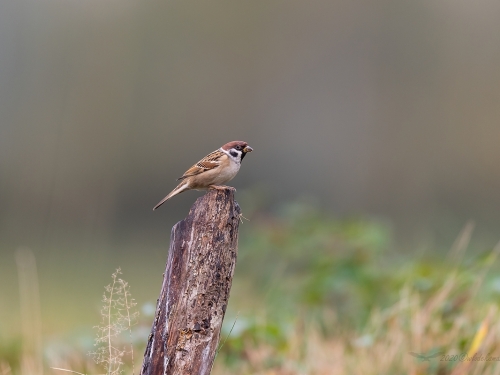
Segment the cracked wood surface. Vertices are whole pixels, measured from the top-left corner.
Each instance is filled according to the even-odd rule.
[[[172,228],[170,247],[161,291],[151,332],[149,336],[140,375],[178,374],[201,375],[210,373],[220,338],[220,332],[227,305],[237,256],[238,231],[240,216],[240,209],[234,198],[234,189],[209,191],[195,202],[186,218],[178,223]]]

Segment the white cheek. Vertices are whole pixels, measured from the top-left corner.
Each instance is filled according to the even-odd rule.
[[[237,150],[233,148],[228,151],[221,149],[220,150],[225,153],[229,157],[231,161],[235,163],[240,164],[241,160],[242,152],[243,151]]]
[[[240,151],[232,149],[230,153],[233,160],[239,163],[241,160],[241,158],[242,152]]]

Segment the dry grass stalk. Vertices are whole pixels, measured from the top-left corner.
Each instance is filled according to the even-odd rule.
[[[135,371],[132,338],[132,326],[136,324],[139,313],[133,310],[137,303],[132,297],[130,291],[130,285],[118,276],[123,273],[119,267],[112,275],[112,282],[105,287],[102,300],[103,304],[101,311],[101,325],[94,327],[98,330],[94,345],[98,348],[94,351],[87,354],[98,364],[103,364],[106,371],[106,375],[117,375],[123,373],[124,357],[129,355],[131,360],[132,375]],[[52,369],[82,375],[86,375],[82,373],[62,367],[51,367]],[[129,343],[123,346],[123,341],[122,333],[128,333]],[[85,365],[88,369],[93,367]],[[82,367],[81,364],[77,367]]]
[[[122,371],[123,361],[123,357],[129,354],[133,363],[133,347],[131,342],[128,348],[120,345],[120,336],[123,332],[127,332],[131,340],[131,328],[135,323],[138,316],[138,312],[131,312],[136,305],[135,300],[131,297],[129,284],[118,276],[122,273],[119,267],[112,275],[112,283],[106,286],[102,301],[103,305],[101,312],[102,321],[100,325],[95,327],[97,330],[97,335],[95,341],[96,351],[88,353],[96,363],[102,363],[107,372],[107,375],[119,375]]]
[[[37,269],[35,256],[31,250],[26,248],[19,248],[15,254],[18,273],[19,285],[20,304],[23,342],[22,343],[21,370],[23,374],[38,375],[43,375],[42,337],[40,299],[39,290]]]

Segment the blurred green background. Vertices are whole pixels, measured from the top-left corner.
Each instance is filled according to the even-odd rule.
[[[185,192],[154,213],[150,209],[175,186],[175,179],[203,156],[231,140],[245,140],[255,149],[232,184],[238,189],[237,198],[250,222],[242,224],[240,253],[230,314],[250,314],[255,305],[266,311],[276,280],[287,291],[288,300],[280,287],[272,301],[283,297],[281,307],[294,306],[310,317],[315,307],[334,306],[362,323],[372,307],[387,304],[405,282],[392,279],[398,269],[417,267],[423,256],[436,256],[424,274],[441,274],[439,259],[469,219],[475,222],[471,256],[479,256],[499,241],[500,161],[500,1],[277,1],[7,0],[0,3],[0,339],[5,353],[18,345],[22,324],[14,250],[27,246],[37,259],[43,341],[75,344],[92,336],[92,326],[99,322],[100,295],[114,269],[121,266],[148,327],[152,319],[147,312],[159,292],[172,224],[183,218],[199,193]],[[375,293],[372,288],[385,285],[390,291]],[[272,221],[272,234],[262,229]],[[357,249],[344,257],[341,249]]]

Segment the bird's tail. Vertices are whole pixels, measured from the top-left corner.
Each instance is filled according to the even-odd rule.
[[[153,208],[153,212],[155,210],[163,204],[168,200],[174,196],[181,193],[182,192],[189,189],[189,185],[187,181],[183,181],[173,190],[164,198]]]

